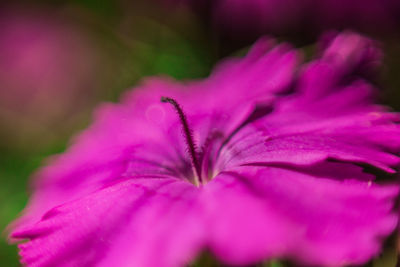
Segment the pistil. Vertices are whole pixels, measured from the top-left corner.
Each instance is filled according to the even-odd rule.
[[[171,104],[174,108],[178,115],[181,123],[184,136],[186,144],[188,148],[189,153],[191,160],[192,170],[193,168],[195,178],[194,179],[195,183],[197,186],[201,184],[202,184],[201,171],[200,164],[197,157],[196,145],[195,144],[193,138],[192,130],[190,128],[185,115],[182,109],[178,103],[173,99],[168,97],[161,97],[161,102]]]

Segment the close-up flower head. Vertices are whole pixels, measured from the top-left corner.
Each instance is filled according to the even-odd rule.
[[[55,267],[400,267],[400,75],[400,3],[396,0],[303,0],[186,0],[18,1],[6,1],[0,3],[0,192],[0,266]]]
[[[397,155],[400,145],[399,115],[375,103],[376,88],[362,75],[363,71],[379,64],[380,51],[371,40],[351,32],[343,32],[325,42],[321,54],[308,63],[302,63],[301,52],[286,44],[276,44],[271,38],[261,38],[243,58],[224,59],[207,79],[179,82],[166,77],[146,78],[138,87],[125,94],[119,104],[104,104],[95,112],[94,123],[74,140],[67,152],[53,158],[36,174],[32,185],[33,195],[21,218],[12,225],[12,240],[24,240],[19,246],[22,263],[31,266],[185,266],[208,250],[222,264],[246,266],[274,259],[285,259],[306,266],[341,266],[365,264],[381,252],[383,242],[396,228],[398,216],[394,207],[399,188],[394,181],[380,183],[372,170],[394,174],[400,161]]]

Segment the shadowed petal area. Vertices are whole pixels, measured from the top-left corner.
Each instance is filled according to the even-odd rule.
[[[389,172],[394,172],[393,167],[399,166],[400,158],[396,155],[400,147],[400,129],[398,123],[400,115],[385,111],[382,107],[376,106],[369,101],[362,101],[364,94],[372,92],[362,85],[361,85],[343,89],[322,98],[318,101],[309,101],[301,95],[295,97],[291,96],[277,104],[276,109],[270,114],[247,126],[235,135],[223,149],[219,158],[218,169],[223,170],[235,166],[252,163],[269,163],[284,162],[301,165],[308,165],[331,158],[332,159],[368,164]],[[351,93],[361,97],[351,97]],[[345,96],[348,101],[341,101]]]
[[[122,181],[93,193],[75,201],[66,203],[47,212],[38,223],[24,228],[14,233],[13,237],[30,238],[30,242],[19,245],[22,262],[31,266],[147,266],[151,267],[164,266],[178,266],[191,260],[204,242],[204,225],[197,202],[198,189],[189,183],[170,178],[160,179],[139,178]]]
[[[300,169],[281,167],[241,167],[231,172],[221,174],[207,185],[206,191],[210,225],[208,229],[212,251],[227,264],[247,264],[267,258],[289,258],[306,265],[339,266],[365,263],[379,252],[382,238],[391,233],[397,222],[397,216],[392,210],[398,190],[398,186],[380,186],[369,183],[373,176],[363,173],[360,167],[339,163],[325,163],[318,166]]]
[[[360,139],[355,143],[349,142],[350,138],[319,133],[296,134],[274,137],[268,137],[263,130],[254,131],[248,130],[252,133],[248,135],[244,132],[236,136],[238,140],[231,145],[224,148],[220,160],[218,167],[219,170],[228,170],[236,166],[260,163],[260,164],[289,163],[296,165],[311,165],[328,159],[332,159],[350,162],[369,164],[388,172],[393,173],[396,171],[389,167],[398,165],[400,161],[399,157],[389,153],[383,152],[377,148],[369,148],[367,143],[364,147],[359,145]]]

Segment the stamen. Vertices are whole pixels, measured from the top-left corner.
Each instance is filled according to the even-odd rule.
[[[199,162],[197,158],[196,147],[194,141],[193,142],[193,137],[191,129],[190,129],[185,115],[182,109],[178,103],[173,99],[168,97],[161,97],[161,102],[166,103],[170,103],[175,109],[177,113],[182,124],[183,131],[185,138],[185,139],[191,159],[192,167],[194,171],[196,178],[195,176],[195,181],[197,185],[202,183],[201,175],[200,166]]]

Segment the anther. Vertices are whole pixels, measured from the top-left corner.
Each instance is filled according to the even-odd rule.
[[[177,113],[181,122],[185,139],[187,145],[191,160],[192,167],[195,173],[195,181],[197,185],[202,183],[201,175],[200,166],[197,156],[196,147],[193,138],[192,132],[189,126],[185,115],[182,109],[178,103],[173,99],[168,97],[161,97],[161,102],[170,104],[173,106]]]

